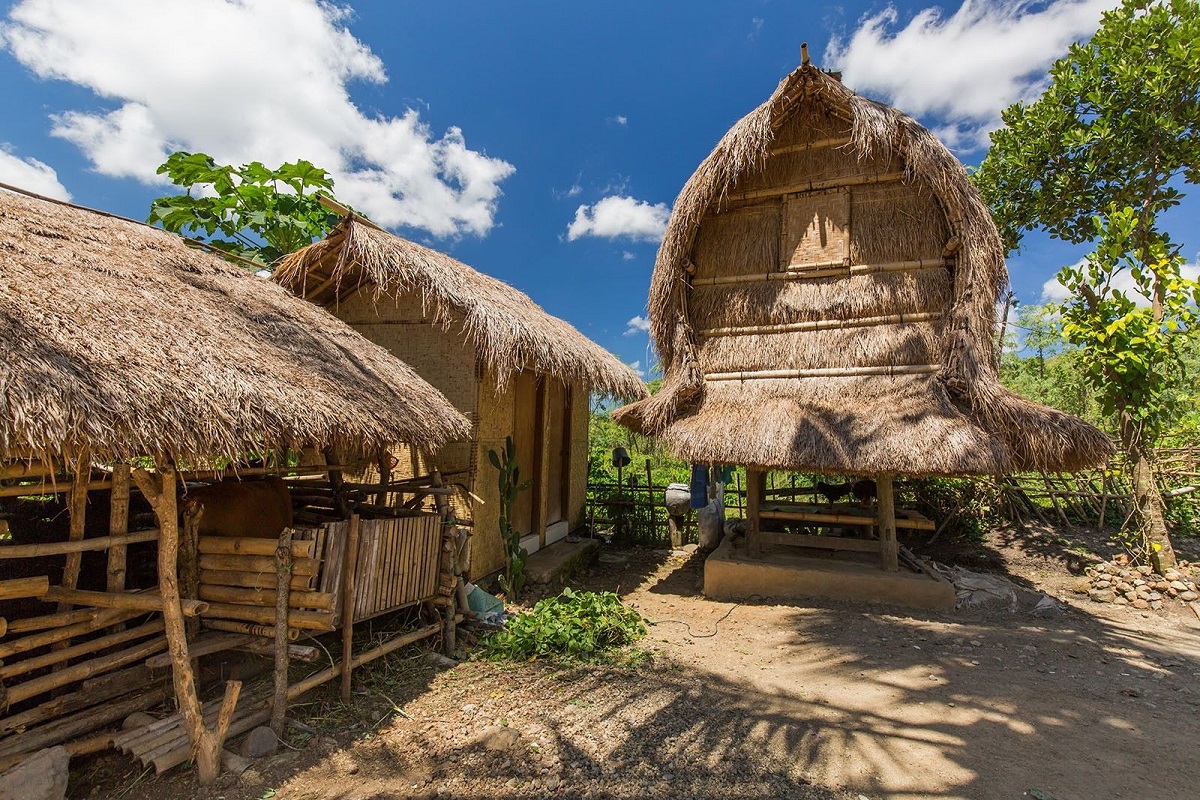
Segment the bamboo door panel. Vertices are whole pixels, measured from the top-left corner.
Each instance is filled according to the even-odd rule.
[[[443,521],[436,514],[411,517],[360,521],[358,552],[356,570],[354,619],[359,622],[391,610],[433,598],[437,594]],[[321,590],[335,594],[335,618],[340,618],[342,596],[341,591],[342,568],[349,523],[342,521],[327,524],[326,568],[321,577]]]

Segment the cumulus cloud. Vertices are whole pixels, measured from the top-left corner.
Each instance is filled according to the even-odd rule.
[[[637,315],[628,321],[623,336],[632,336],[640,334],[648,333],[650,329],[650,320],[646,316]]]
[[[640,360],[636,360],[627,364],[635,373],[640,378],[644,380],[646,376],[646,371],[642,368]]]
[[[1074,42],[1091,35],[1097,29],[1102,11],[1117,5],[1116,0],[1053,0],[1036,3],[1025,0],[966,1],[949,17],[938,6],[923,9],[904,25],[894,4],[864,16],[849,37],[834,37],[825,52],[825,63],[842,71],[845,82],[857,91],[881,97],[913,116],[932,116],[944,122],[935,132],[951,146],[971,151],[987,144],[986,133],[1000,126],[999,112],[1014,102],[1034,100],[1045,88],[1048,67]]]
[[[1123,271],[1114,276],[1111,286],[1121,291],[1138,305],[1145,306],[1150,305],[1150,299],[1137,290],[1134,280],[1128,271]],[[1055,276],[1043,283],[1041,301],[1045,303],[1050,302],[1060,303],[1072,298],[1070,292]],[[1200,280],[1200,257],[1192,262],[1181,267],[1181,277],[1194,281]],[[1076,269],[1086,264],[1086,259],[1082,259],[1071,266]]]
[[[636,254],[630,251],[622,251],[622,259],[628,261],[636,259]]]
[[[0,142],[0,182],[51,198],[67,201],[71,200],[71,195],[59,180],[55,170],[43,162],[34,158],[22,158],[14,154],[9,145]]]
[[[616,116],[610,117],[608,121],[616,125],[621,126],[626,126],[628,123],[628,118],[624,115],[614,115]]]
[[[614,239],[624,238],[635,241],[656,242],[661,240],[671,211],[665,203],[653,204],[627,196],[613,195],[602,199],[593,205],[582,205],[578,207],[574,219],[568,227],[567,237],[570,242],[586,236]]]
[[[396,116],[363,113],[351,100],[348,87],[355,82],[384,84],[388,78],[381,60],[347,29],[349,11],[321,0],[24,0],[13,7],[0,29],[0,45],[38,77],[67,81],[91,90],[106,109],[72,109],[53,115],[52,133],[80,147],[98,173],[156,183],[155,168],[174,150],[204,151],[225,164],[259,160],[270,165],[303,158],[331,171],[338,195],[384,226],[421,228],[436,236],[485,235],[493,227],[501,182],[515,170],[511,164],[468,148],[463,132],[455,126],[438,135],[411,108]],[[201,35],[195,48],[179,44],[197,31]]]

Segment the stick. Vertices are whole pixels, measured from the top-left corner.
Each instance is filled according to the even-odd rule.
[[[342,578],[342,663],[350,666],[352,654],[355,598],[355,585],[358,550],[360,519],[359,515],[355,514],[350,517],[349,528],[345,545],[346,549],[343,560],[344,570]],[[352,665],[343,672],[341,687],[341,700],[346,703],[350,702]]]
[[[85,451],[77,457],[74,467],[73,483],[68,500],[69,516],[69,540],[73,542],[83,540],[85,531],[85,518],[87,502],[87,485],[90,478],[90,456]],[[66,563],[60,585],[71,590],[77,585],[81,564],[81,552],[68,552],[66,558]],[[65,603],[60,605],[58,611],[70,610]]]
[[[199,592],[201,600],[223,603],[230,603],[260,606],[277,606],[278,594],[276,590],[255,589],[201,584]],[[286,601],[289,607],[296,609],[314,609],[326,611],[333,611],[335,595],[329,593],[289,589]],[[293,583],[292,576],[288,575],[289,586]]]
[[[228,603],[208,603],[208,608],[200,615],[206,618],[235,620],[271,625],[275,620],[274,609],[265,607],[245,606]],[[306,630],[331,631],[335,629],[332,612],[292,610],[289,615],[289,626]]]
[[[198,549],[201,554],[245,555],[274,557],[278,545],[275,540],[266,538],[247,538],[203,536],[198,539]],[[292,556],[297,559],[312,559],[316,557],[315,540],[293,540],[290,545]]]
[[[131,472],[130,465],[119,462],[113,465],[110,499],[109,541],[106,583],[106,590],[111,593],[121,592],[125,590],[127,563],[127,545],[133,541],[148,541],[157,540],[158,532],[154,531],[153,539],[135,540],[127,538]]]
[[[291,544],[292,530],[286,527],[281,533],[275,554],[277,578],[275,612],[274,685],[274,701],[270,726],[277,737],[282,738],[284,732],[288,678],[288,642],[287,637],[289,606],[289,583],[291,575],[292,557]]]
[[[148,593],[128,593],[114,594],[56,587],[49,587],[44,595],[47,600],[56,600],[62,603],[108,608],[150,612],[162,611],[169,602],[163,595]],[[179,602],[183,616],[194,617],[204,614],[210,605],[206,602],[198,600],[188,599]]]
[[[5,658],[82,634],[93,632],[107,625],[128,620],[145,612],[120,609],[100,611],[88,609],[92,616],[81,622],[45,631],[13,640],[0,645],[0,658]],[[53,617],[63,616],[57,614]]]
[[[164,628],[160,619],[133,629],[101,637],[62,649],[55,649],[39,656],[25,659],[12,664],[0,666],[0,678],[7,679],[28,673],[41,668],[73,659],[73,658],[161,632]]]
[[[4,600],[34,597],[41,597],[47,594],[50,587],[48,577],[44,576],[19,578],[0,581],[0,600]]]
[[[156,637],[133,648],[115,653],[103,655],[95,659],[67,667],[57,672],[19,684],[7,687],[7,698],[10,703],[17,703],[45,692],[143,659],[163,649],[165,641]]]
[[[204,627],[211,629],[245,634],[258,637],[269,638],[275,638],[275,630],[273,626],[259,625],[241,621],[214,619],[204,619],[203,623]],[[287,638],[291,641],[295,641],[299,636],[300,631],[295,628],[289,628]]]

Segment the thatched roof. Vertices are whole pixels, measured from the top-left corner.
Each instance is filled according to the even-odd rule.
[[[448,256],[382,230],[349,214],[327,238],[286,258],[275,272],[276,279],[299,295],[328,308],[335,308],[341,300],[360,291],[369,291],[378,302],[383,296],[415,295],[431,311],[433,319],[448,329],[456,327],[476,348],[502,389],[515,374],[525,369],[583,383],[598,392],[628,400],[646,397],[646,387],[632,370],[563,320],[548,314],[523,293]]]
[[[1002,245],[992,218],[957,160],[931,133],[898,110],[858,96],[828,74],[806,64],[784,79],[769,100],[734,125],[686,183],[674,208],[654,269],[649,304],[651,331],[664,368],[664,386],[658,396],[617,410],[618,421],[636,430],[661,436],[678,456],[698,462],[739,463],[756,467],[864,474],[882,472],[916,475],[997,474],[1023,469],[1069,470],[1100,462],[1112,446],[1099,430],[1074,417],[1027,401],[1001,387],[996,373],[995,305],[1007,282]]]
[[[327,313],[270,282],[193,247],[179,237],[139,223],[53,201],[0,191],[0,457],[70,453],[88,447],[97,458],[123,458],[164,453],[187,459],[236,454],[274,446],[341,445],[355,448],[404,441],[429,449],[468,433],[468,423],[439,392],[415,374],[410,368]]]

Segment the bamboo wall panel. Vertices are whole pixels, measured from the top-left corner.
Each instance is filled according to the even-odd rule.
[[[441,541],[441,520],[434,514],[411,517],[361,521],[354,616],[356,621],[366,619],[395,608],[430,599],[436,595]],[[341,570],[327,569],[322,574],[321,590],[340,598],[339,586]],[[344,548],[345,535],[331,532],[331,541],[340,542]],[[330,525],[346,527],[349,523],[335,523]],[[345,554],[338,554],[339,564]]]

